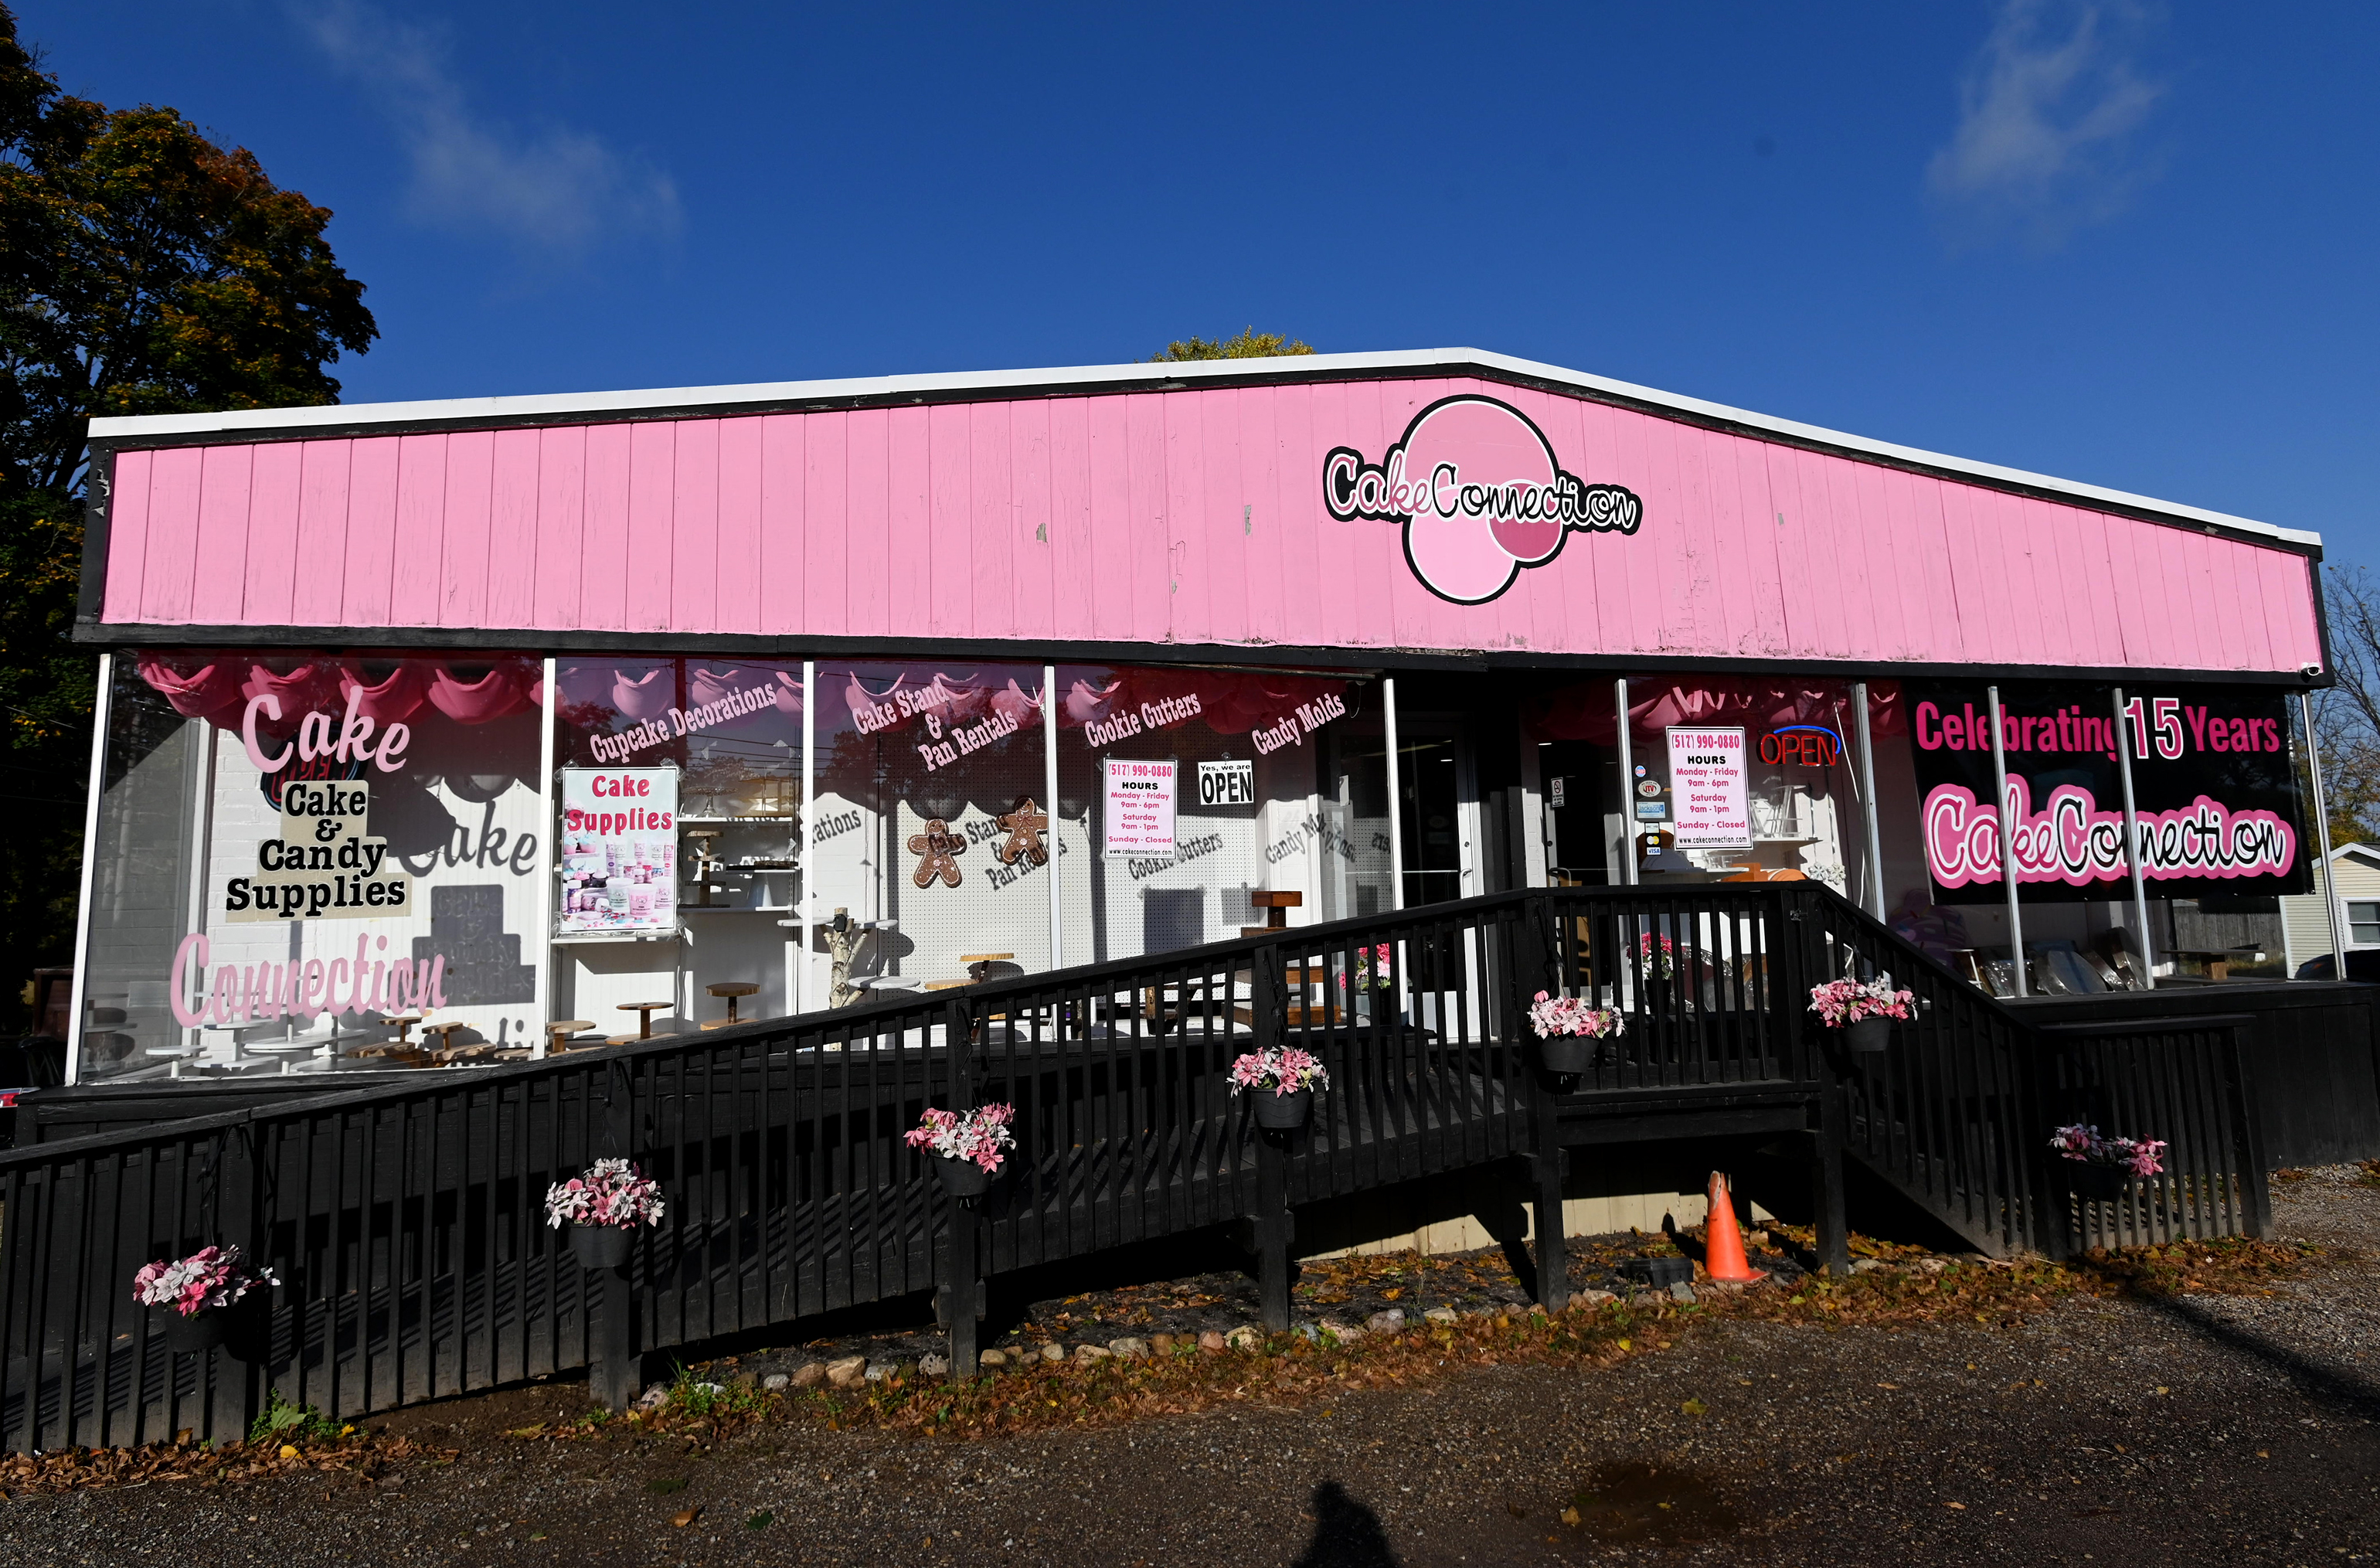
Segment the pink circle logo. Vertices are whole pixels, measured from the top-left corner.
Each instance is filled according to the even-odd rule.
[[[1407,561],[1416,578],[1439,597],[1463,604],[1486,603],[1509,589],[1521,568],[1552,561],[1571,530],[1635,532],[1642,518],[1641,499],[1622,486],[1586,483],[1561,469],[1544,433],[1521,411],[1491,397],[1460,394],[1422,409],[1379,465],[1369,464],[1354,448],[1337,447],[1325,456],[1325,506],[1332,517],[1402,523]]]

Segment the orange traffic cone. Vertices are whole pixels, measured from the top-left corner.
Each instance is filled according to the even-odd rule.
[[[1708,1215],[1706,1229],[1706,1263],[1710,1279],[1718,1283],[1751,1283],[1766,1277],[1766,1271],[1750,1269],[1732,1204],[1730,1191],[1725,1174],[1714,1172],[1710,1178],[1707,1195]]]

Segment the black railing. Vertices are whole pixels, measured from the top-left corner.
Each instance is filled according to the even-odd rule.
[[[1230,1222],[1247,1222],[1270,1316],[1286,1319],[1288,1208],[1538,1152],[1557,1100],[1661,1101],[1680,1091],[1755,1087],[1841,1118],[1854,1153],[1985,1245],[2063,1250],[2089,1237],[2045,1218],[2054,1063],[2084,1062],[2097,1084],[2156,1083],[2141,1121],[2172,1117],[2173,1184],[2124,1224],[2254,1226],[2260,1209],[2233,1050],[2187,1018],[2123,1043],[2046,1037],[1815,883],[1527,892],[1289,930],[1185,951],[503,1067],[423,1074],[364,1089],[0,1153],[0,1450],[236,1433],[268,1388],[341,1417],[587,1366],[615,1399],[632,1351],[656,1351],[937,1289],[965,1355],[978,1278]],[[671,1211],[621,1274],[584,1270],[540,1217],[545,1187],[605,1155],[626,1155],[661,1181]],[[175,1355],[159,1315],[131,1301],[136,1269],[211,1244],[236,1243],[282,1281],[234,1318],[223,1349]],[[1004,1183],[982,1201],[955,1203],[904,1136],[929,1105],[960,1107],[1013,1101],[1017,1142]],[[1922,1004],[1880,1062],[1834,1060],[1804,1008],[1808,985],[1843,970],[1891,973]],[[1321,1057],[1332,1080],[1302,1135],[1258,1137],[1227,1078],[1236,1055],[1281,1043]],[[1560,987],[1622,1011],[1628,1026],[1587,1075],[1556,1080],[1539,1073],[1524,1011],[1535,991]]]

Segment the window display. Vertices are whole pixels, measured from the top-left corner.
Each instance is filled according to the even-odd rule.
[[[115,661],[99,822],[114,848],[108,875],[94,880],[79,1075],[83,1081],[323,1070],[389,1063],[489,1059],[527,1050],[541,1019],[541,884],[548,843],[538,771],[540,664],[533,658],[152,651]],[[423,1024],[438,1031],[434,1054],[412,1031]]]

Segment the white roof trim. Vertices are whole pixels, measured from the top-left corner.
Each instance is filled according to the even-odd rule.
[[[503,420],[728,406],[1075,386],[1184,383],[1258,373],[1291,380],[1306,373],[1477,367],[1633,401],[1870,456],[2071,496],[2078,501],[2154,511],[2180,519],[2255,533],[2292,543],[2320,545],[2319,534],[2083,483],[1891,444],[1478,349],[1457,347],[1374,354],[1330,354],[1272,359],[1155,363],[757,383],[704,387],[455,399],[92,419],[91,440],[137,444],[142,437],[300,433],[310,428],[444,421]]]

